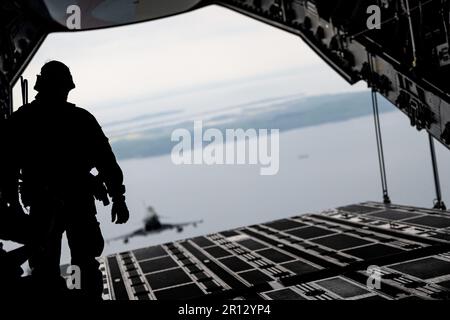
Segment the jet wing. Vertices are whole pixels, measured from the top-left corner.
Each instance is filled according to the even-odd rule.
[[[183,227],[188,226],[195,225],[199,224],[203,222],[203,220],[199,220],[195,221],[187,222],[171,224],[171,226],[175,227],[175,228],[179,227]]]
[[[127,234],[122,235],[108,239],[106,241],[107,243],[120,240],[124,240],[125,241],[129,239],[130,238],[138,236],[143,236],[147,234],[147,232],[143,229],[138,229],[134,231]]]

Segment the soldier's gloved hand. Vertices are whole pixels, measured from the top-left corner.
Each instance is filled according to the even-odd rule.
[[[115,200],[113,199],[112,209],[111,214],[112,222],[116,224],[122,224],[127,222],[129,218],[129,212],[124,199],[119,199]]]

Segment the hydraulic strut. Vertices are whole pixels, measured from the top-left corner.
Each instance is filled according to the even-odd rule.
[[[373,105],[374,122],[377,147],[378,158],[380,170],[381,182],[383,197],[383,201],[386,205],[391,203],[388,193],[388,190],[385,165],[383,145],[381,133],[377,95],[375,88],[373,87],[373,83],[369,83],[372,87],[371,89],[372,107]],[[368,53],[368,60],[371,73],[370,80],[373,75],[373,65],[372,56]]]
[[[434,179],[436,194],[436,198],[434,202],[434,207],[432,208],[437,209],[446,210],[446,206],[442,199],[441,189],[440,184],[439,174],[437,165],[437,161],[434,144],[434,139],[430,133],[428,133],[430,149]]]

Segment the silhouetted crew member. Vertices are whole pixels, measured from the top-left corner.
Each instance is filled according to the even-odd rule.
[[[66,232],[71,254],[71,263],[81,268],[81,291],[94,297],[100,297],[103,289],[102,278],[96,258],[103,252],[104,242],[96,217],[95,199],[93,193],[91,169],[95,168],[102,179],[112,200],[112,221],[119,224],[128,221],[129,214],[125,201],[125,188],[123,184],[123,175],[110,146],[108,140],[94,116],[87,111],[67,102],[68,93],[75,87],[69,68],[61,62],[51,61],[43,66],[34,88],[38,93],[34,101],[21,107],[12,115],[9,121],[12,161],[15,167],[13,180],[20,180],[20,190],[22,202],[30,208],[30,216],[34,230],[34,239],[44,244],[45,251],[34,256],[30,263],[34,277],[42,280],[43,287],[51,287],[60,283],[59,270],[62,233]]]

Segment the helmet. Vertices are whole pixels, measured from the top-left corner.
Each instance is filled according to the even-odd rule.
[[[37,76],[36,85],[35,83],[34,89],[39,92],[47,90],[59,90],[68,92],[75,87],[70,70],[65,64],[59,61],[52,60],[54,61],[47,62],[41,69],[41,74]]]

